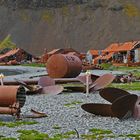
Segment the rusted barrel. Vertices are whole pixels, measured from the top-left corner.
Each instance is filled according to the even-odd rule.
[[[53,55],[48,59],[47,64],[47,71],[50,77],[55,78],[73,78],[79,75],[82,69],[82,62],[77,56],[68,54],[56,54],[54,55]]]
[[[20,107],[23,107],[24,104],[26,99],[25,91],[24,87],[20,86],[0,86],[0,107],[8,107],[12,105],[13,105],[13,104],[18,102]]]

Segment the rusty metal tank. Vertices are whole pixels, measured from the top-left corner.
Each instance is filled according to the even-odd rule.
[[[48,59],[46,67],[47,69],[47,71],[50,77],[55,78],[73,78],[79,75],[82,69],[82,62],[77,56],[68,54],[55,54],[53,55]]]
[[[18,102],[20,107],[23,107],[26,99],[26,94],[25,96],[26,91],[25,93],[25,88],[21,86],[0,86],[0,107],[8,107],[12,105],[13,105],[13,104]]]

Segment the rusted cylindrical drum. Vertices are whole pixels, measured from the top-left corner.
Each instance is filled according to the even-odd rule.
[[[82,69],[82,62],[77,56],[68,54],[55,54],[53,55],[48,59],[47,64],[47,71],[50,77],[55,78],[73,78],[79,75]]]
[[[24,105],[26,97],[25,92],[25,88],[21,86],[0,86],[0,107],[9,107],[10,105],[14,105],[13,104],[18,102],[20,107],[22,107]]]

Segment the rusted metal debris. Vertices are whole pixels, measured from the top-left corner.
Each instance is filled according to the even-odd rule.
[[[42,81],[38,83],[40,84],[40,85],[34,85],[30,86],[32,85],[27,85],[26,83],[22,81],[17,81],[28,89],[26,92],[27,95],[41,94],[56,95],[62,92],[64,88],[63,87],[63,86],[58,85],[54,85],[55,83],[55,81],[49,77],[44,77],[43,79],[43,83]],[[43,85],[45,87],[42,87],[41,84]],[[51,86],[46,86],[49,85]]]
[[[126,91],[118,88],[108,87],[110,88],[105,88],[102,90],[101,90],[99,94],[100,94],[100,96],[111,103],[113,103],[116,99],[121,97],[125,95],[129,95],[130,94]]]
[[[31,109],[31,112],[34,114],[32,115],[28,115],[22,117],[24,118],[41,118],[49,116],[46,114],[47,113],[37,111],[33,109]]]
[[[97,115],[108,116],[112,116],[113,117],[114,116],[111,109],[111,105],[109,104],[105,104],[91,103],[86,103],[88,104],[84,104],[80,107],[87,112]]]
[[[47,69],[48,75],[52,78],[73,78],[77,76],[81,73],[82,67],[82,62],[79,57],[75,56],[76,55],[66,54],[55,54],[53,55],[48,59],[47,64]]]
[[[21,109],[24,105],[26,100],[26,91],[24,87],[20,85],[21,86],[0,86],[0,114],[4,114],[16,116],[17,119],[21,119]],[[34,109],[31,109],[31,111],[33,114],[34,115],[23,116],[26,118],[38,118],[47,117],[47,114],[42,112],[35,111]],[[24,82],[19,82],[27,88],[30,88],[31,91],[31,87],[25,84]]]
[[[38,83],[39,85],[43,85],[44,87],[46,84],[46,90],[48,93],[47,88],[48,86],[47,85],[54,85],[56,83],[72,83],[79,82],[83,84],[83,86],[80,86],[75,84],[75,86],[73,86],[69,85],[65,87],[68,91],[71,90],[69,91],[84,92],[86,91],[86,75],[81,75],[74,78],[61,78],[53,79],[47,76],[41,77]],[[92,92],[94,92],[103,88],[110,84],[113,80],[114,80],[115,76],[111,74],[105,74],[99,77],[99,76],[94,75],[90,74],[89,79],[89,83],[88,81],[90,94]],[[58,88],[57,86],[59,92],[59,89],[62,89],[62,87]]]
[[[23,81],[19,80],[17,80],[17,82],[27,88],[26,94],[28,95],[37,94],[41,93],[42,89],[42,87],[40,86],[32,85],[32,86],[27,84]]]
[[[16,116],[18,119],[20,116],[21,108],[23,107],[26,99],[26,95],[24,94],[26,94],[25,89],[23,86],[0,86],[0,114],[7,114]]]
[[[80,77],[78,76],[75,78],[51,78],[56,82],[54,83],[59,84],[71,82],[77,82],[81,81],[77,78]],[[27,84],[28,85],[37,85],[37,84],[41,85],[42,84],[38,82],[40,81],[36,79],[31,79],[33,80],[27,80],[21,81]],[[21,80],[16,79],[12,81],[5,81],[4,79],[3,84],[6,85],[19,85],[19,82],[17,82]],[[100,77],[97,75],[91,74],[91,78],[93,82],[94,81],[98,78]],[[48,77],[43,75],[40,79],[43,78],[45,80],[46,80],[45,77]],[[42,79],[41,82],[43,81]]]
[[[57,85],[52,85],[54,86],[49,86],[43,87],[42,92],[41,90],[41,94],[54,95],[60,94],[64,89],[63,86]]]
[[[97,115],[107,116],[116,117],[120,119],[126,119],[132,117],[136,119],[140,119],[140,97],[134,94],[130,94],[130,93],[121,89],[115,88],[103,88],[99,93],[101,97],[102,97],[111,103],[113,104],[98,104],[96,103],[84,104],[80,107],[84,110],[90,113]]]
[[[111,83],[112,83],[115,78],[116,77],[112,74],[105,74],[101,76],[97,79],[96,78],[96,82],[95,80],[90,86],[90,90],[89,88],[90,92],[94,92],[104,88]]]
[[[18,85],[20,84],[24,86],[28,89],[27,94],[38,94],[40,93],[45,94],[49,92],[49,89],[51,94],[53,90],[54,87],[54,95],[57,94],[59,94],[60,90],[62,93],[63,89],[62,86],[58,87],[59,86],[54,84],[72,83],[74,84],[75,83],[79,82],[83,84],[84,85],[80,86],[78,84],[74,86],[69,85],[65,87],[68,91],[84,92],[86,91],[87,81],[86,81],[87,76],[86,74],[84,75],[80,75],[75,78],[52,78],[48,76],[42,76],[39,80],[34,82],[28,81],[26,81],[16,80],[14,84]],[[92,93],[105,87],[109,84],[114,80],[115,76],[111,74],[105,74],[99,77],[99,76],[92,74],[90,74],[88,83],[89,85],[89,89],[90,93]],[[43,89],[44,87],[44,91]],[[58,88],[58,92],[57,90]]]
[[[130,73],[126,74],[116,75],[116,77],[114,81],[116,83],[131,83],[136,81],[140,79],[132,74],[134,73],[128,72]]]
[[[40,85],[42,87],[50,86],[55,85],[55,80],[51,78],[48,76],[42,76],[38,81],[38,85]]]

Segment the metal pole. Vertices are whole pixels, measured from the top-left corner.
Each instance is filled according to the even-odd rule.
[[[86,94],[88,97],[89,93],[89,78],[91,74],[90,71],[87,70],[86,73]]]

